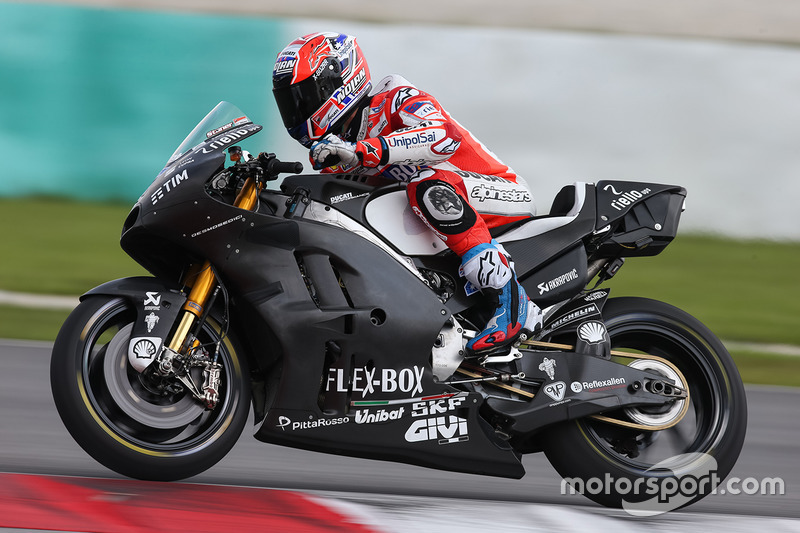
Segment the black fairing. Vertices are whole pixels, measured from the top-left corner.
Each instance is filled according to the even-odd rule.
[[[479,296],[465,297],[457,270],[460,260],[449,251],[414,259],[416,266],[446,273],[456,281],[458,295],[445,302],[400,260],[364,237],[340,227],[302,216],[306,208],[341,212],[369,229],[363,212],[370,195],[403,187],[388,179],[344,175],[310,175],[285,178],[280,191],[262,191],[256,212],[231,206],[231,198],[211,189],[208,182],[224,168],[225,149],[262,129],[258,125],[248,124],[212,137],[170,164],[138,201],[125,223],[121,241],[123,250],[164,282],[164,287],[174,287],[191,263],[207,259],[214,268],[231,302],[232,330],[250,350],[251,367],[269,389],[256,398],[256,438],[270,442],[349,455],[390,459],[450,470],[514,477],[525,474],[517,454],[480,416],[484,396],[434,381],[431,369],[431,350],[452,315],[473,305]],[[644,221],[639,204],[645,204],[647,213],[671,228],[677,224],[674,204],[681,191],[666,187],[618,213],[604,194],[595,199],[595,187],[586,183],[584,208],[568,223],[538,236],[505,243],[524,286],[541,305],[558,302],[581,292],[587,280],[587,253],[594,253],[592,235],[603,215],[616,233],[644,241],[626,219],[632,214]],[[549,421],[565,420],[579,403],[551,409],[541,397],[531,405],[497,403],[497,410],[508,409],[518,426],[533,431]],[[562,363],[577,380],[605,362],[576,363]],[[620,402],[613,394],[607,400],[586,396],[587,413]],[[130,297],[149,290],[147,283],[136,282]],[[533,409],[549,416],[548,420],[522,416]],[[298,208],[286,206],[297,198],[311,199]],[[624,243],[615,241],[603,250],[624,249]],[[626,370],[626,379],[635,379],[640,373]]]
[[[255,435],[262,440],[313,449],[325,449],[334,442],[349,454],[395,459],[456,470],[473,469],[462,462],[474,454],[482,454],[491,468],[513,477],[520,475],[517,458],[497,440],[474,430],[469,441],[454,449],[444,449],[434,442],[409,447],[402,435],[412,420],[410,404],[404,408],[409,422],[390,427],[379,424],[354,424],[356,408],[351,402],[379,400],[407,400],[415,396],[427,396],[457,392],[449,386],[434,383],[430,370],[430,351],[450,313],[433,292],[403,266],[369,242],[348,231],[305,220],[266,215],[257,217],[253,226],[245,231],[235,246],[242,252],[231,257],[222,272],[230,290],[245,299],[272,328],[282,357],[282,374],[271,410]],[[311,425],[288,431],[285,422],[292,424],[303,422]],[[464,418],[478,417],[476,409],[465,409]],[[394,382],[386,380],[396,375],[397,391],[389,390]],[[408,381],[401,387],[400,378]]]
[[[150,272],[157,276],[177,281],[189,259],[199,260],[209,256],[209,252],[227,245],[224,241],[230,235],[232,229],[241,231],[249,213],[215,199],[206,192],[206,186],[210,177],[221,169],[226,160],[225,149],[260,131],[263,127],[253,124],[248,124],[212,137],[173,162],[161,172],[133,208],[124,224],[120,243],[124,251]],[[219,225],[230,225],[227,232],[215,231],[211,229]]]
[[[364,207],[376,188],[387,186],[398,187],[398,181],[376,176],[372,176],[353,174],[315,174],[307,175],[288,176],[282,181],[281,190],[287,194],[291,194],[299,188],[306,188],[310,193],[310,198],[332,206],[358,221],[364,223],[363,217]]]
[[[81,296],[81,300],[91,296],[100,295],[120,297],[126,299],[137,314],[137,319],[131,332],[131,338],[141,337],[166,338],[173,326],[176,318],[186,300],[186,295],[181,292],[179,285],[156,278],[141,277],[124,278],[107,282],[88,291]],[[155,326],[149,327],[144,316],[157,310],[159,319]],[[151,295],[158,299],[154,302],[150,302]]]
[[[356,422],[375,413],[371,400],[403,402],[458,393],[453,387],[435,383],[431,372],[431,348],[452,314],[431,289],[394,258],[356,233],[298,216],[287,217],[287,202],[298,187],[309,186],[313,196],[331,204],[331,196],[368,194],[376,186],[332,177],[302,176],[286,179],[285,194],[265,190],[257,212],[240,210],[207,191],[206,183],[224,164],[223,148],[204,151],[201,147],[180,159],[162,174],[135,206],[123,229],[122,244],[127,253],[156,275],[176,280],[193,258],[210,260],[231,298],[233,315],[240,318],[231,328],[252,351],[250,355],[268,388],[263,398],[254,398],[258,415],[256,437],[265,441],[358,456],[390,459],[445,469],[518,478],[525,474],[518,457],[508,444],[499,439],[477,413],[481,404],[476,394],[450,413],[442,426],[419,427],[437,418],[415,417],[411,402],[392,409],[398,418],[390,424]],[[412,439],[431,434],[461,438],[457,446],[442,446],[436,437],[409,443],[406,433],[416,426]],[[333,206],[352,210],[363,221],[356,207],[364,200],[349,198]]]
[[[587,280],[587,253],[583,242],[595,228],[595,188],[588,184],[579,184],[586,189],[583,208],[571,222],[545,233],[527,239],[509,242],[505,242],[504,246],[514,260],[518,278],[531,299],[543,307],[568,298],[580,292],[585,287]],[[566,193],[572,190],[570,185],[563,190],[565,194],[560,194],[554,202],[554,214],[561,215],[562,208],[558,204]]]
[[[597,227],[611,226],[612,236],[601,243],[596,255],[600,257],[617,257],[650,256],[660,253],[675,237],[687,190],[682,187],[658,184],[614,181],[599,181],[597,185]]]
[[[548,306],[565,300],[582,291],[588,282],[586,248],[581,244],[576,244],[546,264],[537,268],[523,276],[520,281],[531,299],[535,301],[540,307]]]

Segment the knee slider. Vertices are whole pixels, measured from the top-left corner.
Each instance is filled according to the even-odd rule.
[[[423,215],[430,225],[443,234],[452,235],[463,233],[473,227],[478,217],[474,210],[465,199],[461,197],[453,186],[445,181],[434,179],[420,181],[416,187],[414,200]]]

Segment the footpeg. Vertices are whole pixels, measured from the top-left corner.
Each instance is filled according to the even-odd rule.
[[[508,363],[522,358],[523,354],[515,347],[506,347],[480,357],[479,362],[483,367],[490,364]]]

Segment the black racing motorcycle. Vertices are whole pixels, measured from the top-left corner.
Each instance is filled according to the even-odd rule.
[[[355,174],[298,175],[303,166],[263,152],[254,158],[240,144],[261,129],[230,103],[222,102],[197,125],[132,209],[122,228],[121,247],[153,276],[118,279],[89,290],[61,328],[52,352],[51,384],[57,410],[73,438],[96,460],[122,475],[149,480],[177,480],[203,472],[224,457],[240,436],[252,404],[256,439],[270,443],[330,453],[415,464],[438,469],[513,478],[523,477],[522,454],[543,451],[560,474],[592,500],[608,506],[645,505],[680,481],[713,475],[711,483],[699,483],[674,506],[687,504],[706,496],[729,473],[740,453],[746,429],[746,402],[742,383],[732,359],[717,337],[695,318],[666,303],[643,298],[612,298],[600,285],[618,272],[626,257],[657,255],[675,236],[686,193],[680,186],[606,180],[565,186],[555,198],[550,213],[492,230],[513,258],[520,281],[545,313],[544,329],[509,349],[470,358],[464,346],[494,311],[480,294],[467,294],[458,272],[460,261],[408,208],[403,182]],[[593,479],[615,481],[597,491]],[[278,190],[265,187],[285,173]]]

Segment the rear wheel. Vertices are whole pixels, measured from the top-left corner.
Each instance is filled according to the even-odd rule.
[[[181,479],[203,472],[224,457],[237,440],[247,419],[250,393],[246,360],[240,359],[232,339],[223,337],[217,359],[222,366],[219,401],[214,409],[208,411],[177,379],[160,377],[149,370],[139,374],[128,363],[127,349],[136,312],[124,299],[96,296],[85,299],[68,317],[55,342],[51,362],[51,387],[58,411],[69,432],[82,448],[100,463],[119,473],[134,478],[163,481]],[[220,339],[219,327],[210,319],[203,327],[198,337],[202,345],[213,347]],[[203,385],[202,368],[195,367],[191,371],[194,382]]]
[[[710,493],[733,467],[740,453],[746,430],[746,399],[740,376],[729,354],[717,337],[695,318],[669,304],[642,298],[615,298],[606,303],[602,313],[615,351],[642,352],[664,358],[676,366],[684,376],[689,390],[688,410],[678,423],[667,429],[651,431],[624,427],[588,418],[565,423],[547,430],[544,446],[546,455],[558,472],[579,492],[605,506],[622,507],[634,514],[655,514],[688,505]],[[605,415],[643,425],[654,425],[676,419],[684,406],[677,401],[657,409],[633,408]],[[620,362],[659,373],[672,380],[676,377],[669,366],[640,359],[618,357]]]

